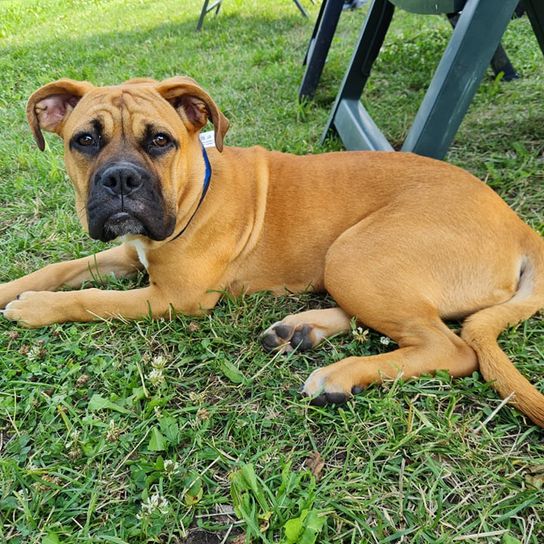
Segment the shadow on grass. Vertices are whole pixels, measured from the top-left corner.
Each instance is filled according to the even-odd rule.
[[[37,86],[55,78],[66,77],[89,80],[102,84],[116,83],[124,79],[145,75],[160,79],[176,74],[186,74],[215,84],[247,76],[251,81],[255,79],[254,67],[289,59],[292,55],[284,47],[300,47],[300,62],[306,46],[304,38],[296,44],[288,44],[287,33],[300,28],[309,38],[311,27],[295,13],[291,16],[270,19],[266,17],[244,17],[237,15],[221,15],[217,18],[210,18],[202,32],[195,31],[196,19],[179,23],[164,23],[151,28],[121,32],[113,31],[101,32],[99,28],[92,34],[85,34],[79,39],[48,39],[23,45],[5,47],[0,63],[4,83],[13,83],[2,94],[14,94],[18,98],[26,98]]]

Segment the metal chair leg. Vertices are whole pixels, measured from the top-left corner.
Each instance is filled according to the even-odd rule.
[[[207,11],[208,5],[210,0],[204,0],[204,1],[200,15],[199,20],[198,19],[196,30],[200,31],[202,27],[205,15],[206,15],[208,10]]]
[[[307,18],[309,17],[308,14],[302,5],[299,0],[293,0],[296,6],[304,17]]]
[[[218,14],[222,4],[222,0],[216,0],[210,7],[209,4],[210,0],[204,0],[203,6],[200,15],[197,25],[196,30],[199,31],[202,29],[203,24],[206,14],[215,9],[215,16]]]
[[[544,55],[544,2],[541,0],[524,0],[523,3],[533,28],[533,30],[540,46],[541,50]]]
[[[511,63],[509,58],[501,44],[499,44],[491,60],[491,66],[493,70],[495,75],[498,76],[502,71],[503,75],[503,81],[511,81],[517,79],[519,79],[519,75]]]
[[[344,0],[324,0],[314,29],[314,33],[310,42],[305,58],[306,68],[299,91],[299,99],[306,98],[311,98],[314,94],[319,82],[332,41],[343,8]]]
[[[308,57],[312,49],[313,43],[316,36],[322,19],[325,6],[328,0],[323,0],[320,5],[320,7],[312,33],[302,64],[304,66],[306,65]]]
[[[374,0],[370,8],[354,52],[345,75],[321,139],[321,143],[325,140],[330,130],[334,128],[338,133],[347,149],[393,149],[360,104],[359,100],[369,76],[373,64],[383,43],[394,12],[394,5],[387,0]]]
[[[503,74],[503,81],[511,81],[520,77],[511,63],[506,52],[500,43],[499,44],[492,58],[490,63],[496,77],[502,72]],[[446,14],[452,27],[455,29],[460,15],[459,13]]]
[[[408,151],[440,159],[444,157],[470,104],[511,17],[518,0],[471,0],[465,7],[437,69],[401,150]]]

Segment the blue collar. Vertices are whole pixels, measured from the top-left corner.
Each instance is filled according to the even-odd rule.
[[[202,154],[205,164],[205,175],[202,192],[200,199],[196,208],[189,220],[183,229],[173,238],[170,241],[174,240],[181,236],[186,230],[189,226],[192,220],[196,214],[204,199],[209,188],[210,183],[211,179],[212,171],[211,165],[206,151],[202,144]]]

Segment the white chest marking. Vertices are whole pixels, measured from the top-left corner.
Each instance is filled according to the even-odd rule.
[[[142,242],[138,240],[135,240],[131,242],[136,250],[137,251],[138,257],[141,263],[146,269],[147,271],[149,263],[148,260],[146,256],[145,248]]]

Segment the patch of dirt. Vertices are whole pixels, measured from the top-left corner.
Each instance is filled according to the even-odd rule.
[[[187,538],[182,544],[221,544],[224,535],[213,533],[200,529],[191,530]]]

